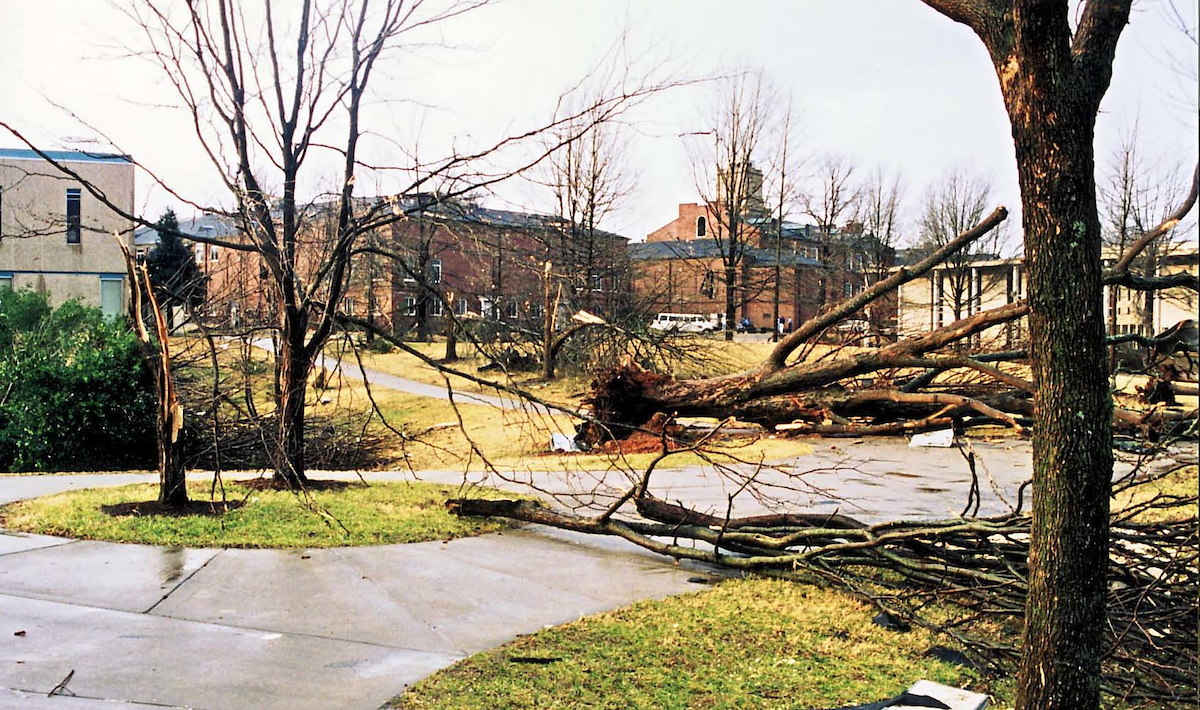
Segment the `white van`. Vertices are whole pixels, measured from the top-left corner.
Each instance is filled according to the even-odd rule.
[[[716,323],[703,315],[691,314],[659,313],[651,323],[650,328],[658,330],[673,330],[688,333],[710,333],[718,329]]]

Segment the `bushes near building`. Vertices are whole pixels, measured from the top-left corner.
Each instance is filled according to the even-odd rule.
[[[153,424],[154,395],[151,381],[134,336],[122,319],[104,318],[99,310],[71,301],[52,309],[44,293],[0,290],[0,471],[100,470],[153,467],[156,453]]]

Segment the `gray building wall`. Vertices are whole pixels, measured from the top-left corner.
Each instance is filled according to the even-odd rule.
[[[46,292],[55,305],[74,298],[87,305],[102,307],[108,316],[123,312],[127,299],[125,264],[116,239],[133,248],[133,223],[108,208],[84,186],[83,181],[91,184],[127,213],[134,213],[134,165],[129,157],[71,151],[47,151],[52,158],[76,173],[80,179],[68,176],[30,150],[0,149],[0,286]],[[67,196],[69,188],[80,190],[80,230],[78,244],[67,243]]]

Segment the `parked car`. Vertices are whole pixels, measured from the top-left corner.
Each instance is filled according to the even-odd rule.
[[[659,313],[651,323],[650,328],[663,331],[672,330],[687,333],[711,333],[718,329],[717,323],[702,315],[692,314]]]

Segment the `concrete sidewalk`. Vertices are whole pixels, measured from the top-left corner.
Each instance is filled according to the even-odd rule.
[[[0,708],[111,708],[115,702],[135,707],[257,708],[375,708],[417,680],[468,655],[542,629],[636,601],[697,589],[686,580],[696,574],[616,541],[590,541],[568,534],[531,528],[447,542],[315,550],[198,550],[81,541],[0,532],[0,681]],[[23,496],[10,491],[112,485],[153,476],[0,477],[0,500]],[[65,689],[72,695],[46,695],[72,672]]]

